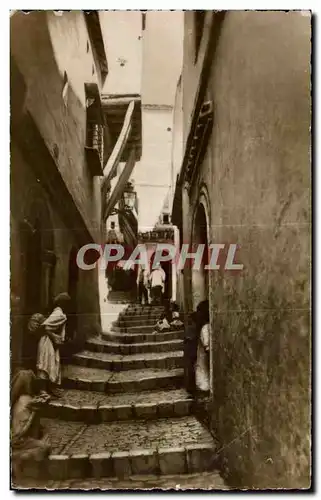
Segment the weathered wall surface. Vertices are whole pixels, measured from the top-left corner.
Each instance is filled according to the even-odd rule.
[[[26,107],[33,117],[50,152],[54,155],[54,149],[58,150],[55,157],[58,168],[89,230],[95,239],[100,239],[100,179],[92,177],[86,162],[84,151],[86,131],[85,83],[98,82],[83,12],[66,13],[58,17],[52,12],[39,11],[28,14],[18,13],[11,18],[11,52],[25,80],[27,87]],[[69,82],[66,105],[62,97],[65,71]],[[89,52],[87,52],[87,41],[89,45]]]
[[[185,234],[191,234],[191,219],[197,204],[202,182],[208,191],[209,207],[209,238],[212,243],[236,243],[240,245],[236,260],[245,265],[241,273],[211,271],[210,278],[210,297],[212,330],[213,406],[211,412],[212,427],[218,434],[222,448],[221,457],[227,460],[231,480],[243,486],[270,487],[308,487],[310,471],[310,227],[310,18],[297,13],[269,12],[228,12],[224,22],[206,98],[213,99],[215,109],[213,133],[196,187],[191,197],[191,209],[185,213]]]
[[[146,27],[142,34],[143,49],[142,104],[167,105],[173,106],[177,81],[182,67],[183,43],[184,13],[181,11],[155,11],[149,10],[146,14]]]
[[[99,11],[100,19],[104,36],[108,63],[109,73],[103,89],[104,94],[141,94],[142,66],[142,15],[140,11],[112,11]],[[123,59],[123,66],[120,65]]]
[[[48,158],[40,157],[41,144],[30,144],[34,157],[48,175],[55,164],[70,194],[66,194],[66,207],[72,201],[78,209],[83,219],[83,225],[77,221],[65,220],[62,203],[49,194],[34,173],[34,164],[21,151],[15,140],[15,133],[20,121],[15,122],[12,134],[11,157],[11,247],[12,363],[14,367],[21,362],[22,337],[26,335],[26,316],[36,311],[26,310],[26,289],[28,257],[22,227],[24,220],[27,224],[39,218],[42,250],[55,252],[56,261],[52,274],[52,285],[48,286],[47,264],[43,262],[43,255],[38,258],[37,271],[40,276],[41,295],[50,293],[51,297],[47,300],[41,300],[41,305],[48,304],[56,294],[68,290],[70,269],[69,264],[71,250],[80,248],[72,231],[76,227],[88,238],[85,227],[96,241],[100,242],[100,180],[91,176],[84,152],[86,129],[85,83],[98,82],[97,71],[83,13],[76,11],[57,16],[52,12],[37,12],[26,15],[18,13],[11,17],[11,55],[23,77],[26,88],[26,96],[23,113],[31,115],[53,159],[53,165],[48,165]],[[77,330],[80,337],[85,332],[94,333],[100,320],[97,271],[79,271],[75,294],[78,318]],[[63,100],[64,75],[65,71],[69,82],[66,101]],[[15,100],[17,80],[15,76],[12,82]],[[39,201],[36,214],[33,205],[35,199]]]

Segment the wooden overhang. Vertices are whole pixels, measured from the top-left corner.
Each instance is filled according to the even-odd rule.
[[[120,199],[123,193],[130,176],[135,166],[136,161],[135,156],[135,151],[132,147],[131,153],[128,157],[125,166],[120,175],[116,184],[116,185],[108,198],[106,198],[106,191],[102,192],[104,202],[103,209],[103,220],[107,220],[108,217],[111,213],[117,203]]]
[[[130,152],[134,147],[136,154],[136,161],[141,160],[142,150],[142,128],[141,105],[141,96],[136,94],[116,95],[106,95],[102,95],[102,108],[109,131],[111,139],[111,147],[114,148],[122,130],[127,111],[130,104],[132,101],[134,106],[132,118],[132,128],[121,155],[120,162],[125,162],[128,160]]]

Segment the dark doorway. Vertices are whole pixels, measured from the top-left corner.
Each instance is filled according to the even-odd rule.
[[[35,313],[43,313],[41,305],[41,294],[42,264],[41,257],[42,247],[40,225],[39,220],[36,220],[34,226],[25,221],[21,225],[23,257],[24,289],[24,312],[23,331],[27,333],[28,322],[31,315]],[[35,370],[36,366],[37,346],[37,340],[23,332],[22,349],[22,354],[23,364],[25,368]]]
[[[27,316],[37,312],[41,312],[41,290],[42,268],[42,259],[41,261],[42,250],[40,224],[36,219],[34,228],[25,223],[23,229],[25,256],[25,312]]]
[[[209,250],[207,234],[207,221],[205,211],[203,205],[199,204],[194,221],[193,240],[193,252],[197,252],[198,245],[202,244],[205,245],[203,255],[203,257],[200,269],[196,270],[193,269],[192,274],[193,291],[194,309],[200,301],[208,299],[209,277],[209,271],[205,267],[209,261]]]
[[[77,330],[77,292],[79,277],[79,269],[77,263],[77,255],[78,251],[76,247],[72,247],[69,256],[69,263],[68,286],[68,293],[71,299],[70,314],[68,319],[66,335],[67,339],[73,339],[74,335]]]

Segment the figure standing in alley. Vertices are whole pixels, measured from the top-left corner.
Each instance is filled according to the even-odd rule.
[[[43,334],[39,340],[37,360],[37,376],[42,382],[42,390],[59,398],[60,394],[59,387],[61,383],[61,376],[60,349],[64,342],[67,317],[70,305],[70,296],[66,293],[61,293],[55,298],[53,311],[50,315],[42,324]]]
[[[161,304],[163,295],[165,288],[165,283],[166,277],[165,273],[160,264],[156,264],[153,269],[150,275],[150,282],[151,290],[152,304]]]
[[[114,221],[111,221],[110,228],[107,233],[107,237],[106,244],[109,245],[121,244],[123,241],[122,235],[116,229]],[[106,274],[108,289],[110,292],[114,288],[116,281],[116,276],[117,272],[116,269],[117,263],[112,261],[107,264],[106,270]],[[111,251],[111,256],[113,253]]]
[[[142,265],[139,267],[137,279],[138,295],[138,299],[140,304],[144,305],[148,305],[149,303],[148,291],[149,279],[149,273],[148,269],[144,266]]]
[[[206,331],[202,329],[209,321],[208,301],[206,300],[198,304],[196,311],[190,315],[184,337],[184,372],[186,389],[192,396],[196,396],[196,391],[207,392],[209,381],[208,371],[209,371],[207,355],[208,352],[204,346],[206,343]]]
[[[206,396],[210,389],[209,364],[209,353],[210,335],[209,312],[209,305],[208,300],[199,303],[197,314],[197,326],[200,331],[197,348],[197,356],[195,368],[195,375],[196,387],[201,395]]]

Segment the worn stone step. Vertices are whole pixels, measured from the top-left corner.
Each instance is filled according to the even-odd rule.
[[[135,316],[146,315],[146,314],[150,316],[150,315],[154,314],[155,315],[159,315],[163,313],[164,311],[164,307],[162,306],[144,306],[136,305],[134,306],[132,305],[127,307],[123,313],[124,315],[129,316],[133,315]]]
[[[155,324],[151,325],[150,325],[141,324],[136,326],[126,327],[112,326],[111,331],[119,332],[124,333],[153,333],[155,330]],[[179,331],[183,333],[183,327],[179,329],[176,329],[172,327],[172,331],[178,330]]]
[[[129,320],[128,318],[118,319],[114,324],[113,322],[113,326],[117,326],[123,328],[127,328],[141,326],[141,325],[146,326],[155,326],[159,318],[160,317],[150,318],[146,317],[148,318],[140,319],[131,319]]]
[[[154,475],[150,474],[145,475],[133,475],[127,478],[103,478],[99,479],[91,478],[85,478],[61,480],[39,480],[27,479],[13,484],[13,488],[18,488],[60,490],[88,490],[117,491],[128,490],[132,492],[133,490],[142,491],[158,490],[167,491],[205,490],[212,491],[225,491],[230,489],[220,474],[219,470],[215,470],[210,472],[203,472],[188,474]]]
[[[125,321],[121,320],[121,321],[117,320],[112,322],[110,330],[113,332],[130,333],[142,332],[146,333],[150,333],[154,331],[156,326],[157,320],[149,321],[143,322],[145,321],[138,321],[133,325],[128,325]]]
[[[178,418],[171,418],[146,421],[111,422],[94,425],[88,425],[77,422],[64,422],[53,419],[42,419],[42,424],[52,446],[51,454],[46,462],[42,464],[42,470],[46,472],[49,479],[61,480],[75,478],[127,477],[138,474],[151,474],[162,475],[194,473],[216,469],[218,460],[215,443],[211,435],[194,416]],[[35,468],[35,462],[31,465]]]
[[[184,389],[176,389],[164,391],[148,391],[137,393],[104,394],[100,392],[73,390],[64,390],[61,398],[53,400],[46,404],[41,408],[41,415],[46,417],[72,421],[81,421],[87,423],[100,423],[109,421],[124,420],[144,419],[167,418],[187,416],[191,414],[193,407],[193,401]]]
[[[67,365],[63,367],[62,379],[64,387],[72,389],[88,390],[108,393],[131,392],[135,392],[153,390],[164,388],[182,387],[183,381],[183,369],[162,370],[160,369],[151,369],[131,370],[119,372],[113,372],[103,369],[89,368],[73,365]]]
[[[119,354],[125,355],[132,354],[155,352],[166,352],[179,350],[183,350],[183,340],[180,339],[176,340],[160,342],[147,342],[132,344],[127,344],[116,342],[112,342],[99,338],[92,338],[87,341],[85,346],[87,350],[95,352],[101,352]]]
[[[104,340],[128,344],[144,343],[173,341],[174,340],[179,340],[183,338],[183,332],[178,330],[177,331],[150,333],[134,333],[106,332],[102,332],[102,337]]]
[[[183,368],[183,351],[177,351],[161,353],[142,353],[126,355],[116,354],[100,353],[89,351],[83,351],[73,356],[73,363],[81,366],[95,368],[99,368],[117,372],[124,370],[136,370],[153,368],[162,369]]]
[[[143,322],[148,319],[157,321],[162,314],[162,312],[143,313],[139,314],[131,314],[126,311],[122,311],[119,315],[119,319],[121,320],[136,321],[141,321]]]

